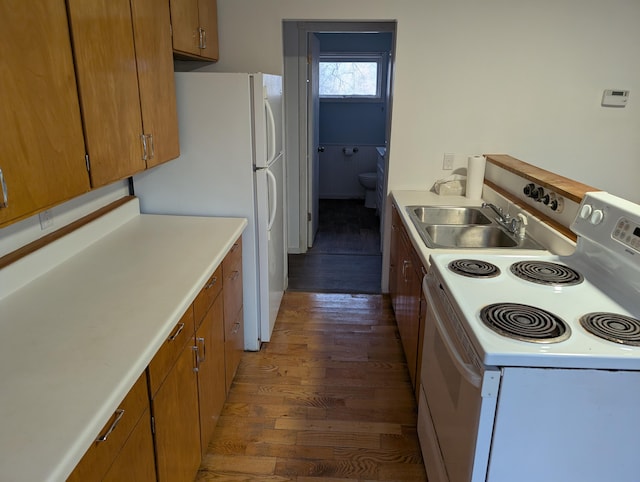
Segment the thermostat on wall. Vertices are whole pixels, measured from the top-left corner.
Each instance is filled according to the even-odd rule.
[[[601,105],[609,107],[625,107],[629,96],[629,90],[604,90]]]

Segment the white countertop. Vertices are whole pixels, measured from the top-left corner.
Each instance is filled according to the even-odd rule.
[[[439,253],[471,253],[479,251],[486,254],[547,254],[551,253],[566,255],[571,254],[575,248],[575,243],[530,214],[525,212],[529,224],[526,228],[532,237],[548,250],[534,250],[501,248],[489,249],[485,248],[477,250],[468,248],[462,249],[428,248],[424,243],[408,214],[406,207],[415,205],[436,206],[481,206],[483,199],[473,200],[462,196],[442,196],[430,191],[392,191],[391,195],[411,239],[413,245],[419,255],[425,267],[429,267],[429,255]],[[509,205],[509,213],[514,216],[519,212],[524,212],[488,187],[484,186],[483,195],[484,199],[506,209]]]
[[[125,216],[110,233],[102,233],[78,246],[77,238],[67,249],[76,250],[66,260],[25,283],[21,288],[0,300],[0,480],[13,481],[65,480],[164,341],[246,226],[246,219],[151,215],[141,215],[135,199],[124,206]],[[35,252],[34,257],[58,256],[58,244]],[[100,219],[82,228],[85,234],[100,227]],[[11,279],[19,279],[18,275],[11,273]]]

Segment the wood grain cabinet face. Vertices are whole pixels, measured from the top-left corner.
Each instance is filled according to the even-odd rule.
[[[217,25],[217,0],[171,0],[170,4],[173,35],[173,48],[176,58],[199,59],[217,61],[219,57],[218,30]]]
[[[1,227],[89,191],[90,187],[84,158],[85,149],[66,9],[64,0],[50,0],[35,2],[8,0],[0,3],[0,127],[0,168],[4,182],[4,190],[0,182],[0,221]]]
[[[209,309],[196,333],[196,342],[198,361],[198,386],[201,446],[202,455],[206,454],[209,441],[216,426],[226,398],[225,367],[225,351],[223,309],[223,296],[218,296]]]
[[[158,481],[171,481],[192,480],[196,473],[200,463],[200,432],[198,410],[198,392],[196,366],[196,353],[194,343],[194,328],[193,306],[191,305],[152,360],[148,367],[157,467]]]
[[[242,306],[243,302],[242,291],[243,284],[242,271],[242,242],[239,238],[223,261],[223,286],[224,308],[225,340],[226,386],[226,392],[228,393],[244,350],[244,323]]]
[[[67,0],[84,126],[87,151],[89,155],[91,183],[94,188],[127,177],[178,155],[176,107],[172,65],[170,61],[170,29],[168,11],[165,3],[148,0]]]
[[[392,207],[392,225],[390,263],[390,293],[400,336],[412,383],[417,392],[419,384],[419,375],[421,355],[422,341],[424,330],[421,308],[422,304],[422,281],[424,269],[420,257],[414,249],[403,223],[397,212],[397,206]]]
[[[196,330],[200,324],[209,310],[209,309],[222,290],[223,283],[222,266],[219,266],[211,277],[207,281],[205,285],[197,296],[193,303],[194,311],[194,315],[196,322]]]
[[[152,399],[152,413],[154,418],[156,455],[158,478],[159,482],[193,480],[200,464],[201,458],[197,376],[195,369],[195,351],[192,344],[193,336],[192,331],[190,342],[182,346],[179,358]]]
[[[186,343],[192,344],[194,329],[194,314],[192,306],[190,306],[176,325],[169,336],[153,358],[148,367],[150,392],[153,397],[162,383],[167,376],[181,354]]]
[[[137,476],[128,480],[150,481],[155,480],[155,471],[152,440],[149,412],[149,404],[146,373],[143,373],[131,389],[114,414],[101,431],[99,437],[105,440],[94,442],[88,450],[67,480],[71,482],[82,482],[102,480],[126,480],[113,477],[125,470],[129,473]]]

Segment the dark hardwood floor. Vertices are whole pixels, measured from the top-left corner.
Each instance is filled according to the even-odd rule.
[[[289,273],[289,283],[288,290],[295,291],[340,293],[365,293],[376,294],[381,292],[381,264],[379,220],[373,209],[365,208],[362,200],[334,200],[320,199],[318,231],[313,246],[306,254],[288,255]]]
[[[231,482],[246,481],[342,482],[349,481],[427,481],[416,432],[416,405],[390,301],[388,295],[364,295],[289,292],[285,293],[271,340],[258,352],[245,352],[197,478],[198,481],[218,480]]]

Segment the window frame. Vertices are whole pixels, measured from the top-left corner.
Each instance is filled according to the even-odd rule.
[[[383,89],[384,71],[386,63],[386,52],[324,52],[319,55],[319,63],[326,62],[374,62],[377,64],[376,91],[376,95],[325,95],[319,94],[320,101],[335,102],[384,102]]]

